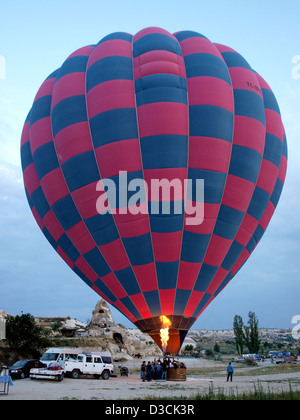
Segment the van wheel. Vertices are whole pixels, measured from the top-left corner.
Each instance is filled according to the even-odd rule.
[[[79,379],[80,375],[80,371],[78,370],[73,370],[71,375],[73,379]]]
[[[107,380],[109,379],[110,375],[109,371],[105,370],[104,372],[103,370],[101,377],[102,375],[102,379]]]

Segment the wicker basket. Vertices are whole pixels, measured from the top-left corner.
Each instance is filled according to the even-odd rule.
[[[186,381],[186,369],[184,368],[176,368],[172,367],[167,369],[167,380],[170,381]]]

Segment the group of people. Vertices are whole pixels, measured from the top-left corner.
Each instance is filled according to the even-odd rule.
[[[176,368],[182,368],[186,369],[186,365],[183,363],[167,357],[165,357],[162,361],[159,359],[146,363],[144,360],[141,365],[140,372],[141,378],[143,382],[147,381],[158,380],[167,380],[167,370],[170,368],[178,369]],[[230,379],[231,383],[234,371],[230,361],[227,367],[227,383]]]
[[[167,380],[167,368],[186,368],[185,363],[177,361],[167,357],[162,360],[158,359],[151,362],[146,363],[146,361],[142,361],[140,372],[142,381],[163,380]]]

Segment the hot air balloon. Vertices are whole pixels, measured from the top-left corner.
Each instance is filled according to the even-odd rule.
[[[148,333],[165,352],[177,354],[188,331],[198,317],[240,269],[252,253],[267,228],[281,194],[287,168],[287,149],[285,133],[276,99],[270,87],[239,53],[224,45],[215,44],[199,33],[192,31],[183,31],[173,34],[161,28],[151,27],[142,30],[135,35],[119,32],[108,35],[97,44],[80,48],[69,56],[63,64],[46,79],[39,89],[24,125],[21,142],[21,156],[25,189],[31,210],[41,230],[54,249],[80,278],[109,303],[120,311],[139,329]],[[183,186],[188,179],[192,184],[203,179],[204,192],[200,197],[192,186],[175,191],[171,188],[168,201],[162,195],[154,199],[151,193],[153,180],[180,181]],[[130,211],[138,189],[129,188],[135,180],[142,180],[149,189],[140,192],[137,206],[141,211]],[[110,211],[96,209],[103,194]],[[203,207],[203,215],[188,213],[184,209],[196,209],[198,204]],[[105,185],[109,179],[115,186],[115,200]],[[169,202],[169,212],[162,210],[165,200]],[[127,203],[119,198],[126,188]],[[180,204],[183,209],[181,213],[175,210]]]

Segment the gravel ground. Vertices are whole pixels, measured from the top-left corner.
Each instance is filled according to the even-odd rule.
[[[224,375],[217,373],[213,373],[209,376],[201,377],[188,377],[186,382],[173,382],[169,381],[165,382],[156,381],[148,382],[142,382],[137,373],[130,374],[129,377],[118,377],[107,380],[85,378],[77,379],[65,378],[60,382],[48,380],[34,380],[26,379],[14,381],[14,385],[10,387],[8,395],[0,394],[0,403],[4,400],[53,400],[68,399],[89,400],[93,399],[108,400],[130,400],[138,398],[143,399],[150,397],[154,398],[170,396],[177,397],[184,396],[191,400],[196,393],[206,393],[213,386],[216,393],[221,388],[225,393],[248,392],[252,392],[257,384],[267,391],[276,391],[289,390],[291,384],[293,390],[300,390],[300,372],[282,373],[251,376],[251,368],[248,376],[233,376],[233,382],[226,382],[226,369],[224,365]]]

